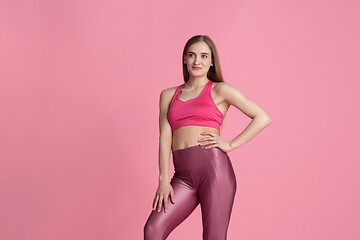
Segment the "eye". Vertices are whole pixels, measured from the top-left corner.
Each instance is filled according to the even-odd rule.
[[[207,58],[207,55],[201,55],[204,56]]]
[[[189,53],[190,58],[193,54],[191,53]]]

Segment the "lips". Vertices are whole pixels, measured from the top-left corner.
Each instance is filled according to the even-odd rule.
[[[199,67],[191,67],[195,70],[198,70],[202,68]]]

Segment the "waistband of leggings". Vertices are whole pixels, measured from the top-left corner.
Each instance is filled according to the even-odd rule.
[[[179,149],[174,151],[172,151],[172,153],[174,157],[179,156],[181,156],[185,154],[189,154],[197,152],[207,152],[208,150],[209,154],[211,152],[220,152],[227,155],[228,154],[224,152],[219,148],[217,147],[205,149],[208,146],[212,144],[205,145],[201,145],[199,144],[197,145],[188,147],[183,149]]]

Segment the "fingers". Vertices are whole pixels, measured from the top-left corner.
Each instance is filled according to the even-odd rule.
[[[158,207],[157,211],[160,212],[161,210],[162,203],[163,199],[163,198],[160,194],[159,200],[158,204],[159,202]]]
[[[173,204],[175,203],[175,199],[174,192],[171,186],[170,185],[169,189],[164,192],[158,190],[154,198],[152,206],[152,209],[156,211],[156,207],[157,208],[157,212],[160,212],[163,203],[164,201],[164,206],[165,214],[168,210],[169,194],[170,196],[170,198]],[[169,191],[170,189],[170,193]]]
[[[159,196],[157,193],[153,201],[152,209],[155,210],[158,202]]]
[[[170,193],[170,197],[173,204],[175,204],[175,198],[173,188]]]
[[[205,143],[205,142],[200,144],[202,147],[203,145],[205,149],[211,148],[216,146],[220,143],[219,142],[216,138],[215,140],[210,140]]]
[[[199,139],[198,142],[200,142],[200,145],[206,145],[214,141],[214,138],[210,137],[206,137],[206,138]]]
[[[161,210],[162,204],[164,201],[164,206],[165,214],[168,210],[168,205],[169,195],[165,196],[165,198],[164,198],[160,195],[156,195],[156,196],[153,201],[152,209],[155,210],[157,207],[157,210],[155,211],[160,212]],[[170,193],[170,198],[173,204],[175,204],[175,199],[174,192],[172,189]]]
[[[167,212],[168,208],[168,197],[167,195],[164,199],[164,204],[165,214]]]
[[[218,136],[214,133],[210,132],[203,132],[200,134],[205,135],[210,135],[214,137],[214,136]]]
[[[222,140],[219,138],[221,137],[215,134],[210,132],[211,133],[200,133],[203,135],[211,135],[208,137],[206,137],[198,140],[199,143],[200,141],[200,145],[204,145],[211,144],[211,143],[216,144],[220,142],[218,141]]]
[[[169,194],[166,194],[164,200],[164,202],[165,214],[168,210],[168,204]],[[172,188],[170,191],[170,198],[173,204],[175,203],[175,201],[174,192]]]

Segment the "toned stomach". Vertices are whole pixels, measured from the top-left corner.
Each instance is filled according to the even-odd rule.
[[[206,132],[210,132],[219,135],[219,130],[215,128],[211,127],[195,126],[184,126],[177,129],[173,132],[172,141],[172,151],[174,151],[187,148],[193,146],[199,145],[201,143],[197,140],[207,137],[211,136],[209,135],[201,135],[201,133]]]

